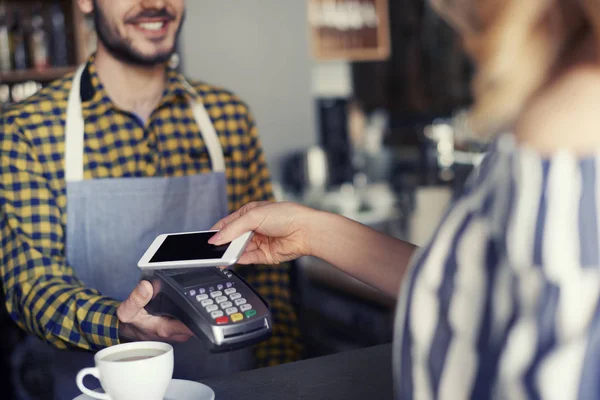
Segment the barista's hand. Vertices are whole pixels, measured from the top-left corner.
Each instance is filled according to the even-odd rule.
[[[255,231],[252,240],[239,260],[238,264],[276,264],[292,260],[302,256],[310,254],[310,228],[319,217],[319,212],[303,206],[291,203],[254,202],[246,205],[234,213],[216,223],[212,230],[221,230],[208,242],[215,245],[221,245],[232,241],[248,231]]]
[[[152,298],[153,292],[153,288],[150,282],[142,280],[125,301],[121,303],[117,309],[117,316],[119,320],[119,336],[127,340],[140,341],[151,341],[184,342],[194,335],[186,325],[178,320],[162,316],[151,316],[144,308]]]

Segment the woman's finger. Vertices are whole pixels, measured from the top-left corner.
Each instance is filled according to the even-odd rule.
[[[263,251],[258,249],[252,251],[246,252],[242,255],[238,261],[238,264],[248,265],[253,264],[262,264],[268,262],[268,261]]]
[[[249,211],[254,209],[265,205],[271,203],[267,201],[260,202],[252,202],[245,205],[236,211],[225,217],[216,223],[210,230],[222,230],[226,226],[232,222],[238,219]]]
[[[250,252],[255,250],[259,248],[259,246],[255,241],[251,241],[246,247],[244,251],[245,252]]]
[[[247,232],[254,231],[258,228],[263,220],[263,213],[257,211],[256,207],[250,210],[245,212],[238,218],[228,223],[217,233],[209,240],[209,243],[218,246],[231,242]]]
[[[241,215],[241,209],[238,209],[238,210],[231,214],[218,221],[214,226],[209,229],[212,230],[220,230],[224,228],[227,224],[234,220],[238,219]]]

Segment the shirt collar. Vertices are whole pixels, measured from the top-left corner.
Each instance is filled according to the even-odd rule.
[[[167,82],[165,90],[163,94],[163,98],[160,104],[163,104],[167,101],[172,100],[175,98],[190,98],[195,100],[199,97],[198,93],[194,89],[181,74],[171,67],[167,67]]]
[[[83,109],[89,109],[100,104],[109,105],[114,107],[114,105],[98,76],[95,61],[95,55],[91,55],[81,78],[81,100]],[[159,108],[165,104],[180,99],[184,99],[191,98],[195,100],[199,97],[196,91],[190,86],[182,75],[174,69],[170,67],[166,67],[167,71],[166,77],[167,81],[160,104],[159,102]]]

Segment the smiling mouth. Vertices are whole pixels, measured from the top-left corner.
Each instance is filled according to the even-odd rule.
[[[163,18],[159,19],[146,19],[133,21],[129,23],[138,30],[146,35],[154,38],[165,35],[167,33],[169,24],[172,20],[167,18]]]
[[[141,22],[135,25],[140,28],[145,30],[154,31],[159,31],[166,27],[168,23],[168,21],[158,21],[154,22]]]

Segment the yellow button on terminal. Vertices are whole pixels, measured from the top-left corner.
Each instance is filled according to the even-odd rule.
[[[234,322],[238,322],[244,319],[243,315],[240,313],[235,313],[230,316],[230,319]]]

